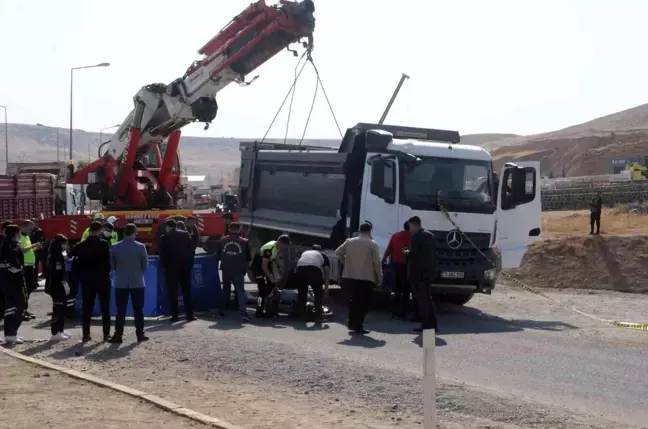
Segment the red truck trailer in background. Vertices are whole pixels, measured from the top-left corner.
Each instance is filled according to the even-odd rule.
[[[13,221],[19,223],[26,219],[36,219],[43,230],[46,240],[53,238],[57,234],[64,234],[72,244],[80,240],[85,229],[89,227],[93,216],[89,214],[55,214],[61,211],[61,207],[65,207],[64,200],[67,196],[58,185],[56,176],[44,173],[34,173],[32,174],[0,175],[0,219]],[[163,227],[167,217],[177,218],[195,216],[198,229],[200,231],[202,247],[206,249],[213,249],[213,243],[223,235],[224,230],[223,213],[206,213],[183,209],[171,210],[139,210],[101,211],[105,219],[113,215],[118,219],[115,225],[119,236],[127,223],[135,223],[138,227],[137,240],[147,245],[150,253],[155,254],[155,244],[159,226]],[[238,213],[233,213],[234,220],[238,219]]]
[[[34,174],[0,175],[0,217],[4,220],[23,220],[29,218],[41,219],[50,217],[54,215],[55,207],[54,209],[55,194],[54,190],[56,178],[53,174],[39,173]]]

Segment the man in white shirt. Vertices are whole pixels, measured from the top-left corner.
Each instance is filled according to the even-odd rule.
[[[297,263],[298,297],[300,316],[305,319],[307,314],[306,310],[308,289],[309,286],[313,289],[315,310],[315,323],[320,325],[323,321],[323,301],[325,290],[328,294],[330,274],[330,262],[327,256],[322,253],[320,245],[314,245],[311,250],[308,250],[302,253]]]

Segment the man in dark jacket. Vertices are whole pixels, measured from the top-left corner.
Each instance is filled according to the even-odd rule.
[[[591,199],[590,204],[590,235],[599,235],[600,231],[600,226],[602,207],[602,195],[601,191],[597,191],[596,196]],[[596,232],[593,230],[596,224]]]
[[[177,222],[170,218],[166,223],[166,233],[161,237],[160,242],[159,256],[161,265],[164,270],[168,291],[168,296],[171,313],[171,323],[179,321],[178,296],[179,289],[182,291],[186,317],[188,322],[196,320],[193,311],[193,305],[191,293],[192,279],[192,272],[195,254],[191,239],[188,232],[177,229]]]
[[[92,221],[89,230],[89,236],[75,247],[74,254],[77,258],[79,277],[82,289],[83,308],[82,321],[83,342],[91,341],[90,330],[91,319],[97,295],[98,295],[102,320],[103,336],[103,341],[109,341],[111,324],[110,305],[111,282],[110,275],[111,270],[110,259],[110,247],[108,243],[101,239],[103,232],[103,223],[98,221]]]
[[[187,231],[191,238],[193,247],[195,252],[200,243],[200,232],[196,224],[196,216],[188,216],[186,223]]]
[[[435,262],[436,240],[435,236],[431,232],[424,230],[421,226],[421,219],[417,216],[413,216],[408,221],[411,235],[410,246],[408,252],[407,268],[409,281],[419,310],[419,314],[422,326],[414,331],[419,332],[426,329],[438,329],[438,324],[436,312],[431,296],[431,285],[435,277]]]
[[[230,297],[232,282],[237,296],[240,314],[244,322],[250,321],[247,313],[246,302],[247,301],[244,287],[245,277],[247,270],[252,258],[247,239],[240,236],[240,227],[238,223],[231,223],[229,227],[229,234],[223,237],[219,240],[216,252],[214,256],[220,263],[220,268],[222,272],[222,279],[223,291],[221,303],[221,315],[223,314]]]
[[[5,301],[4,316],[4,324],[5,344],[12,345],[17,344],[21,344],[25,341],[18,334],[18,330],[22,322],[24,309],[26,308],[27,296],[27,290],[23,272],[24,258],[23,253],[19,245],[20,235],[20,228],[16,225],[10,224],[4,228],[6,237],[0,250],[0,281],[4,288]]]

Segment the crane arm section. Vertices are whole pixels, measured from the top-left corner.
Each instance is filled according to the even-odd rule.
[[[120,169],[130,169],[135,159],[135,152],[142,146],[161,143],[174,132],[193,122],[203,122],[207,128],[216,116],[218,108],[216,94],[231,83],[245,84],[245,77],[280,51],[307,37],[306,48],[312,50],[312,37],[315,23],[313,1],[309,0],[300,1],[282,0],[276,5],[266,5],[265,0],[259,0],[244,10],[198,51],[202,58],[194,62],[181,77],[168,84],[150,84],[140,89],[133,99],[134,108],[111,138],[107,154],[115,159],[121,159]]]

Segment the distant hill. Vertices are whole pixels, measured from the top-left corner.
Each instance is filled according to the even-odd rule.
[[[556,131],[529,136],[523,136],[501,139],[485,143],[482,146],[491,151],[497,166],[511,160],[541,160],[542,174],[547,175],[551,173],[559,177],[564,171],[567,176],[581,176],[609,173],[609,162],[611,158],[634,156],[643,157],[648,155],[648,103]]]
[[[61,161],[68,159],[69,137],[69,129],[27,124],[9,124],[8,132],[9,136],[9,162],[40,162],[57,160],[57,140],[59,147],[58,155]],[[182,136],[180,147],[180,153],[183,166],[192,174],[218,173],[220,169],[227,170],[232,170],[240,164],[239,142],[249,140],[255,140],[255,138],[219,138]],[[73,159],[80,161],[94,160],[98,157],[99,133],[89,132],[82,130],[73,130]],[[303,145],[313,145],[337,147],[341,141],[333,139],[304,139]],[[105,142],[111,135],[107,133],[101,136]],[[299,143],[294,139],[288,139],[288,143]],[[0,158],[4,159],[4,153],[0,149]],[[268,141],[278,141],[269,138]]]
[[[587,122],[555,131],[529,136],[501,133],[470,134],[462,136],[462,143],[484,147],[492,153],[497,167],[507,160],[542,160],[542,174],[553,173],[560,176],[563,171],[572,176],[602,174],[607,173],[608,160],[613,157],[648,155],[648,103],[636,107],[591,120]],[[212,174],[219,176],[220,171],[233,171],[239,164],[239,142],[256,138],[219,138],[182,136],[180,149],[183,166],[192,174]],[[19,124],[9,124],[9,161],[57,161],[57,134],[59,145],[59,155],[61,160],[67,159],[67,149],[69,145],[69,130],[39,125]],[[74,159],[86,161],[96,159],[100,133],[74,130]],[[339,147],[339,139],[306,139],[302,144],[320,146]],[[289,143],[297,143],[296,139],[288,139]],[[102,139],[107,140],[109,135],[105,134]],[[4,156],[0,149],[0,160]],[[274,138],[267,141],[279,141]]]

